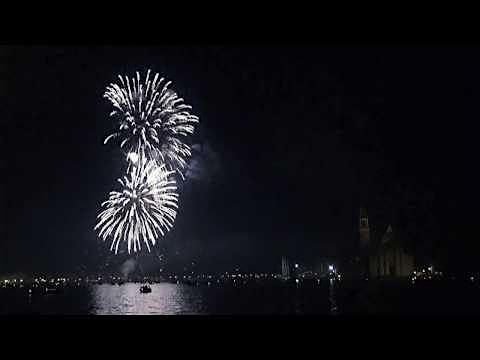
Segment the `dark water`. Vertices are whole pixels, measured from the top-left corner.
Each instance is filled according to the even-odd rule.
[[[406,314],[419,315],[423,314],[440,316],[453,314],[479,317],[480,292],[479,286],[443,284],[414,286],[408,283],[402,283],[333,285],[328,283],[312,285],[290,286],[279,284],[262,284],[243,286],[218,285],[214,286],[195,286],[165,283],[151,285],[153,291],[147,295],[139,292],[140,284],[128,283],[121,286],[109,284],[67,288],[60,294],[28,294],[26,289],[0,289],[0,314],[54,314],[77,315],[87,314],[108,315],[144,315],[159,314],[164,315],[189,314],[314,314],[334,316],[344,314]]]
[[[285,286],[278,284],[269,284],[250,286],[234,286],[224,285],[210,286],[204,285],[198,286],[164,283],[151,285],[152,293],[144,294],[139,292],[140,284],[128,283],[121,286],[108,284],[66,289],[62,292],[57,294],[38,294],[28,295],[27,289],[0,290],[0,314],[96,314],[100,315],[159,314],[165,315],[184,314],[293,314],[312,313],[329,314],[331,309],[329,294],[330,289],[328,285],[323,286],[298,288],[294,286]]]

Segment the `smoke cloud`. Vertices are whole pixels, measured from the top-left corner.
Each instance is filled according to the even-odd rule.
[[[128,259],[130,260],[126,260],[121,267],[121,271],[124,277],[126,278],[135,270],[136,266],[136,261],[133,259]]]
[[[187,179],[205,182],[210,182],[214,177],[219,170],[220,166],[220,160],[218,154],[213,150],[209,144],[196,144],[192,146],[192,150],[194,154],[190,162],[189,167],[186,174]]]

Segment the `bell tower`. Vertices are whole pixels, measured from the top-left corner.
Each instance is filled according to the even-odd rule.
[[[361,207],[359,214],[359,254],[360,264],[359,275],[363,278],[368,278],[370,271],[369,256],[371,243],[370,230],[367,211],[365,207]]]
[[[365,249],[369,247],[370,243],[370,231],[367,212],[365,208],[361,206],[360,210],[359,219],[359,233],[360,247],[361,249]]]

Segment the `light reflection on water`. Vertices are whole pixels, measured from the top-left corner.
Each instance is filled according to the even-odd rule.
[[[85,315],[89,314],[122,315],[130,314],[149,315],[198,314],[220,315],[241,314],[332,314],[332,305],[336,306],[337,290],[329,292],[328,283],[298,285],[279,283],[239,284],[221,284],[213,286],[199,284],[198,286],[192,285],[163,283],[151,285],[152,293],[140,294],[141,283],[126,283],[121,286],[108,284],[101,285],[71,286],[57,293],[46,294],[40,291],[28,295],[26,289],[0,289],[0,314],[46,314]]]
[[[139,292],[139,284],[128,283],[121,286],[113,286],[108,284],[92,286],[92,314],[101,315],[144,315],[159,314],[163,315],[186,314],[195,314],[202,313],[203,304],[201,294],[193,287],[167,283],[155,284],[151,285],[152,292],[145,294]]]
[[[326,282],[305,284],[266,283],[243,285],[222,284],[215,286],[201,285],[195,286],[164,283],[152,285],[152,292],[147,294],[140,293],[141,284],[128,283],[121,286],[108,284],[87,286],[70,286],[57,293],[46,293],[39,290],[29,294],[27,288],[0,289],[0,314],[67,315],[108,314],[115,315],[136,314],[140,315],[207,314],[215,315],[266,314],[316,314],[323,315],[396,313],[401,314],[442,314],[479,316],[480,288],[471,284],[459,284],[431,283],[413,286],[408,283],[392,283],[388,282],[370,283],[330,283]]]

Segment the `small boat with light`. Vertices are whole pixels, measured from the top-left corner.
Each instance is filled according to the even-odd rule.
[[[57,287],[46,287],[45,290],[46,293],[49,294],[53,293],[57,293],[59,292],[59,288]]]
[[[152,290],[150,286],[149,285],[145,285],[141,287],[140,290],[141,293],[148,293],[152,292]]]

